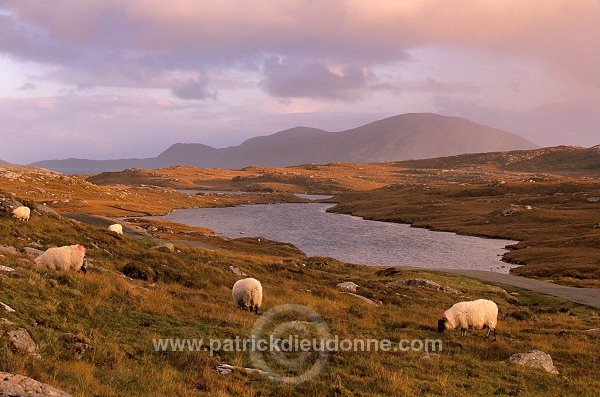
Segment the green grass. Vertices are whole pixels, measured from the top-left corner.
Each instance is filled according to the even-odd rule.
[[[16,268],[15,272],[0,274],[0,300],[17,310],[1,316],[28,330],[40,347],[41,360],[21,356],[10,348],[5,325],[0,333],[0,370],[27,375],[78,396],[200,396],[379,396],[388,395],[411,396],[432,395],[517,396],[562,395],[595,396],[600,388],[600,336],[580,331],[598,326],[600,318],[598,311],[559,299],[522,290],[517,297],[495,286],[459,276],[416,270],[383,271],[374,267],[350,265],[327,258],[308,258],[296,251],[279,246],[276,250],[268,250],[272,242],[243,239],[238,242],[212,241],[218,249],[205,249],[176,244],[176,252],[149,250],[160,241],[122,237],[49,214],[35,212],[27,224],[0,213],[0,244],[17,247],[83,244],[94,267],[86,274],[37,270],[22,256],[0,255],[0,264]],[[422,352],[333,352],[322,372],[312,380],[295,386],[278,384],[258,375],[235,373],[224,377],[213,370],[220,362],[249,367],[253,366],[248,353],[222,351],[211,357],[208,352],[154,352],[152,338],[247,338],[257,317],[234,307],[229,290],[238,277],[227,268],[233,264],[261,281],[266,292],[261,313],[279,305],[292,303],[308,307],[322,315],[332,335],[352,339],[361,338],[388,339],[396,343],[403,339],[442,339],[444,350],[432,359],[422,359]],[[484,339],[485,331],[470,331],[465,338],[450,330],[440,336],[435,329],[439,314],[457,301],[484,297],[496,301],[500,309],[497,343]],[[508,363],[510,354],[540,349],[550,354],[561,374],[556,376]],[[421,276],[465,292],[464,297],[423,289],[389,285],[390,281]],[[64,332],[79,334],[94,346],[80,361],[73,357],[73,348],[60,337]],[[128,262],[153,268],[156,281],[130,280],[119,273]],[[351,280],[360,285],[359,293],[383,304],[374,307],[335,290],[336,283]]]

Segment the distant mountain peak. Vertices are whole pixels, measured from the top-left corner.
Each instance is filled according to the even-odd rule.
[[[83,167],[97,171],[115,171],[127,168],[161,168],[178,165],[187,165],[205,168],[230,168],[237,169],[249,166],[287,166],[312,163],[351,162],[355,163],[386,162],[447,156],[470,153],[503,151],[538,148],[535,144],[517,135],[458,117],[452,117],[431,113],[410,113],[390,117],[340,132],[329,132],[318,128],[298,126],[272,134],[250,138],[238,146],[217,149],[200,143],[175,143],[155,158],[96,161],[75,159],[42,161],[33,164],[63,172]]]

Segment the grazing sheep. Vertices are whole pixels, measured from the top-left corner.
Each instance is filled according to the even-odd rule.
[[[14,217],[22,221],[28,221],[30,217],[30,208],[26,206],[20,206],[16,208],[12,211],[13,218]]]
[[[76,270],[86,271],[84,263],[84,258],[86,250],[82,245],[76,244],[76,245],[48,248],[42,255],[38,256],[35,260],[36,265],[45,267],[51,270],[59,270],[63,271]]]
[[[237,281],[233,286],[232,291],[232,296],[234,301],[241,309],[253,311],[258,315],[258,309],[262,303],[262,286],[260,282],[253,278],[246,278]]]
[[[486,339],[492,333],[496,341],[496,329],[498,313],[498,307],[493,301],[483,299],[473,301],[461,302],[455,304],[449,309],[444,312],[442,317],[438,322],[438,332],[442,332],[446,329],[455,329],[459,327],[461,331],[461,335],[465,335],[467,329],[477,329],[488,328]]]
[[[108,226],[108,230],[116,233],[120,235],[124,234],[123,233],[123,230],[122,225],[118,224],[110,224],[112,225]]]

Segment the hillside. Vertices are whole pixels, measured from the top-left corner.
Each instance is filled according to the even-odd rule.
[[[248,166],[275,166],[279,167],[311,163],[350,162],[357,163],[386,162],[411,159],[420,159],[461,154],[536,148],[534,144],[517,135],[459,118],[426,113],[399,115],[341,132],[330,132],[315,128],[297,127],[270,135],[251,138],[238,146],[218,149],[202,144],[175,144],[155,158],[110,160],[99,161],[82,159],[50,160],[33,163],[35,165],[68,173],[98,173],[104,171],[116,171],[128,168],[145,168],[152,169],[180,165],[186,165],[204,168],[219,168],[236,169]]]
[[[512,172],[549,173],[567,176],[600,177],[600,145],[588,148],[573,146],[563,146],[542,148],[531,150],[523,150],[503,152],[479,153],[412,161],[398,162],[399,166],[447,169],[453,169],[473,167],[478,167],[484,169]]]
[[[100,185],[156,185],[180,189],[198,189],[255,191],[263,189],[296,192],[309,192],[319,194],[325,194],[354,190],[369,190],[390,184],[404,182],[411,170],[427,179],[459,181],[458,175],[466,175],[460,182],[474,182],[473,176],[477,175],[490,181],[511,177],[523,178],[523,173],[535,177],[549,178],[551,175],[565,177],[600,178],[600,145],[590,148],[563,146],[524,150],[467,154],[418,160],[410,160],[386,163],[370,164],[337,163],[300,165],[282,168],[272,167],[247,167],[238,170],[197,168],[189,166],[179,166],[153,170],[134,168],[116,172],[107,172],[87,177],[87,181]]]
[[[99,187],[79,179],[30,169],[2,172],[0,196],[0,301],[15,311],[4,311],[0,323],[0,371],[26,375],[77,396],[353,396],[419,396],[562,395],[595,396],[600,385],[600,365],[595,355],[600,347],[600,333],[586,331],[598,326],[598,311],[572,302],[509,287],[505,289],[462,276],[406,269],[368,267],[341,263],[330,258],[308,258],[294,247],[258,238],[223,239],[184,225],[135,221],[155,234],[148,238],[121,236],[71,220],[51,211],[94,211],[94,197],[144,211],[164,200],[173,205],[190,205],[182,196],[166,188]],[[393,347],[404,340],[441,340],[441,351],[341,350],[329,353],[312,379],[295,385],[277,382],[257,372],[247,373],[239,368],[257,368],[249,352],[238,349],[208,349],[206,342],[250,338],[257,323],[269,310],[290,303],[317,312],[331,336],[344,340],[389,340]],[[437,334],[436,325],[440,313],[459,300],[490,298],[500,307],[497,341],[485,340],[485,331],[470,331],[463,337],[458,330]],[[29,250],[76,243],[86,246],[88,273],[65,273],[35,268]],[[241,277],[232,271],[232,266],[261,280],[265,294],[259,317],[237,309],[231,299],[231,285]],[[288,313],[262,325],[275,336],[297,333],[301,336],[317,337],[314,320]],[[551,355],[560,376],[510,363],[510,355],[541,349]],[[277,375],[295,376],[303,373],[295,353],[274,352],[268,362]],[[156,349],[155,341],[161,338],[199,338],[207,349]],[[9,337],[14,330],[25,330],[36,345],[38,358],[18,350]],[[460,292],[396,284],[394,280],[427,278]],[[10,218],[10,208],[19,202],[32,206],[32,217],[28,223]],[[341,281],[357,282],[359,294],[378,303],[372,304],[334,288]],[[219,374],[216,369],[224,362],[237,368],[230,374]],[[210,202],[228,198],[203,196],[186,199]],[[176,249],[154,249],[170,239]]]

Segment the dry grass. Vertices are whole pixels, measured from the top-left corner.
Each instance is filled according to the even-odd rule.
[[[88,253],[96,268],[84,275],[35,270],[21,258],[7,255],[0,257],[0,264],[17,269],[0,277],[0,300],[18,310],[3,316],[28,329],[41,348],[42,360],[26,358],[10,349],[5,333],[0,334],[0,369],[22,373],[64,389],[76,396],[162,395],[283,396],[470,395],[594,395],[599,386],[600,363],[589,355],[600,347],[600,337],[580,331],[598,325],[599,312],[564,301],[522,291],[518,298],[499,288],[470,279],[415,270],[381,271],[377,268],[345,264],[327,258],[279,257],[246,252],[243,258],[232,249],[216,252],[177,244],[177,253],[147,251],[156,242],[113,236],[106,231],[83,226],[51,215],[37,215],[27,224],[2,216],[0,238],[6,245],[19,246],[21,239],[31,237],[27,244],[51,245],[64,242],[80,242],[89,247]],[[333,352],[322,372],[312,380],[295,386],[277,384],[260,376],[237,373],[224,377],[213,370],[221,361],[240,366],[252,366],[248,353],[222,351],[212,358],[208,352],[154,352],[152,338],[221,338],[247,337],[257,317],[239,310],[231,303],[230,288],[237,277],[226,268],[232,263],[261,280],[266,291],[262,313],[277,305],[293,303],[312,308],[324,318],[332,334],[351,339],[440,339],[434,327],[439,313],[459,299],[490,297],[500,305],[499,341],[486,341],[481,330],[460,338],[458,331],[442,334],[443,351],[430,359],[422,359],[422,352]],[[508,364],[509,354],[541,348],[551,354],[563,376],[556,376]],[[392,280],[410,277],[425,277],[464,291],[464,298],[419,288],[390,286]],[[154,283],[126,279],[117,272],[124,263],[133,260],[155,268],[159,277]],[[60,336],[64,332],[81,334],[94,346],[80,361],[73,357],[72,348]],[[336,292],[334,285],[350,279],[360,284],[360,293],[384,304],[372,307],[353,297]],[[61,229],[61,235],[51,234],[49,229]]]
[[[41,348],[41,360],[21,356],[9,346],[5,325],[0,326],[0,370],[25,374],[79,396],[163,395],[192,396],[345,396],[556,395],[595,396],[600,388],[600,335],[581,331],[599,326],[600,312],[563,300],[512,288],[505,290],[489,284],[460,276],[405,269],[394,271],[342,263],[329,258],[309,258],[289,245],[254,239],[225,240],[182,225],[158,223],[160,237],[189,243],[175,242],[176,252],[149,250],[161,241],[122,237],[36,209],[29,223],[18,222],[0,211],[0,244],[17,248],[82,243],[94,268],[85,275],[36,270],[25,255],[1,254],[0,265],[14,267],[16,272],[0,273],[0,300],[17,310],[1,316],[28,330]],[[298,179],[309,192],[351,191],[336,198],[341,203],[337,210],[465,233],[522,238],[521,248],[508,254],[515,260],[529,260],[534,270],[536,258],[551,270],[568,260],[593,261],[597,244],[598,204],[586,200],[599,195],[596,182],[561,175],[537,182],[522,182],[526,175],[520,171],[501,176],[507,183],[493,188],[487,185],[500,177],[489,170],[423,170],[418,163],[359,166],[343,164],[297,167],[300,173],[314,176]],[[212,356],[206,351],[186,352],[154,351],[152,338],[229,338],[249,336],[257,317],[237,309],[230,298],[230,286],[239,278],[227,268],[232,264],[261,280],[266,294],[261,313],[281,304],[296,303],[320,313],[333,335],[351,339],[442,339],[444,351],[425,360],[420,352],[332,352],[323,371],[311,381],[294,386],[277,384],[261,376],[237,372],[224,377],[213,370],[220,362],[249,367],[253,365],[247,352],[221,351]],[[44,202],[63,212],[98,213],[108,215],[133,215],[110,205],[156,213],[179,206],[226,205],[249,199],[214,196],[187,197],[167,188],[99,187],[72,177],[47,177],[25,172],[14,179],[4,179],[2,197],[15,193],[17,198],[34,208]],[[489,298],[498,303],[500,310],[497,343],[484,339],[484,331],[471,331],[465,338],[452,331],[439,335],[435,328],[439,314],[458,300]],[[509,364],[509,355],[541,348],[552,356],[560,376]],[[464,292],[464,296],[390,284],[394,279],[424,277]],[[93,347],[80,361],[73,357],[73,348],[61,336],[68,331],[89,340]],[[129,280],[119,272],[130,262],[153,269],[155,281]],[[382,304],[374,307],[335,290],[336,283],[350,280],[360,285],[358,293]],[[496,216],[511,204],[533,206],[533,211],[520,208],[514,217]],[[576,282],[595,273],[571,265],[571,271],[579,272],[565,281]],[[359,184],[370,177],[365,190],[395,182],[393,188],[359,192]],[[258,195],[255,199],[280,200],[290,196]],[[308,189],[310,180],[317,178],[317,190]],[[234,181],[222,179],[221,188]],[[284,179],[287,168],[277,173]],[[296,180],[288,186],[300,186]]]

